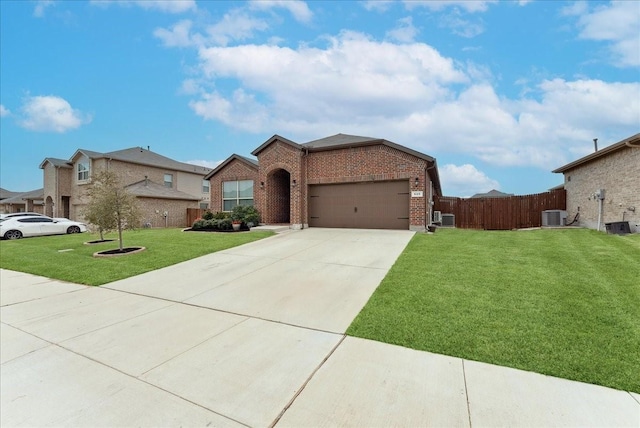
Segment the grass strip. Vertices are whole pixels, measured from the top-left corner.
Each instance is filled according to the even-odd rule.
[[[136,275],[271,236],[273,232],[265,231],[230,233],[184,232],[180,229],[140,229],[124,232],[123,240],[125,247],[142,246],[147,249],[140,253],[108,258],[94,258],[92,253],[103,250],[118,248],[117,234],[106,235],[104,239],[116,239],[115,241],[85,246],[85,242],[99,239],[98,236],[86,233],[28,238],[10,241],[0,241],[0,267],[80,284],[99,285]]]
[[[609,235],[586,229],[558,230],[507,231],[450,230],[439,229],[434,235],[417,234],[412,240],[348,330],[347,334],[417,349],[531,371],[640,393],[640,235]]]

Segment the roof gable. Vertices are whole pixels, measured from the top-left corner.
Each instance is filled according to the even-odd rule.
[[[67,160],[55,158],[45,158],[39,166],[40,169],[44,169],[44,168],[47,162],[51,164],[55,167],[72,168],[72,164]]]
[[[84,155],[92,159],[112,159],[125,162],[180,171],[204,175],[212,170],[206,167],[180,162],[161,155],[141,147],[133,147],[126,149],[104,153],[83,149],[78,149],[70,159],[69,163],[73,163],[79,155]]]
[[[496,198],[509,197],[514,196],[514,194],[510,194],[498,191],[499,190],[493,189],[492,190],[486,193],[479,193],[475,194],[470,198]]]
[[[432,157],[404,146],[382,139],[344,134],[337,134],[332,136],[312,141],[302,144],[302,146],[311,152],[316,151],[331,150],[335,150],[343,148],[356,147],[371,145],[385,145],[427,161],[432,163],[436,160]]]
[[[599,150],[589,154],[581,158],[567,164],[552,171],[554,173],[562,173],[597,159],[608,155],[619,150],[629,147],[640,148],[640,132],[621,141]]]
[[[250,154],[256,156],[267,147],[277,141],[279,141],[301,150],[302,146],[301,145],[276,134],[273,136],[257,148]]]
[[[234,160],[237,160],[245,164],[251,168],[257,171],[259,165],[257,161],[243,156],[238,155],[234,153],[228,158],[210,172],[203,179],[208,180],[216,174],[223,169]]]
[[[311,149],[314,148],[318,148],[339,147],[347,145],[352,145],[362,143],[380,142],[382,140],[379,139],[367,137],[351,135],[339,133],[332,136],[310,141],[302,144],[305,148]]]

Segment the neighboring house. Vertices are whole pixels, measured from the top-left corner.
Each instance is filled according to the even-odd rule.
[[[3,188],[0,188],[0,204],[2,200],[15,196],[16,196],[21,192],[15,192],[9,191]]]
[[[275,135],[253,151],[256,160],[233,154],[205,177],[211,181],[211,210],[216,211],[229,211],[236,205],[256,205],[265,224],[289,224],[292,228],[325,227],[400,229],[423,230],[431,223],[433,195],[441,195],[441,187],[435,158],[383,139],[339,134],[301,144]]]
[[[209,208],[209,181],[203,178],[212,169],[176,161],[140,147],[126,149],[105,153],[101,153],[83,149],[78,149],[69,160],[47,158],[40,164],[44,177],[44,213],[51,216],[82,220],[84,209],[88,201],[87,190],[91,183],[92,173],[102,170],[114,171],[118,175],[130,192],[138,197],[143,214],[143,224],[155,227],[181,227],[186,225],[186,208]]]
[[[514,194],[510,194],[498,191],[494,189],[486,193],[479,193],[475,194],[470,198],[498,198],[509,197],[514,196]]]
[[[639,133],[581,158],[557,169],[552,172],[564,174],[564,185],[567,195],[567,210],[570,219],[579,214],[578,225],[589,228],[605,230],[605,223],[628,221],[631,232],[640,232],[640,133]]]
[[[44,213],[43,189],[38,189],[31,191],[22,193],[18,192],[9,192],[1,188],[3,197],[0,201],[0,212],[4,213],[31,212]]]

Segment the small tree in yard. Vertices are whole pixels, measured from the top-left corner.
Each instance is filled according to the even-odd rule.
[[[103,170],[92,175],[92,185],[87,194],[90,198],[85,211],[85,217],[91,223],[96,225],[100,231],[101,239],[103,239],[103,232],[117,229],[119,237],[119,250],[123,252],[122,229],[135,229],[141,220],[141,216],[135,196],[129,193],[121,184],[118,176],[112,171]]]

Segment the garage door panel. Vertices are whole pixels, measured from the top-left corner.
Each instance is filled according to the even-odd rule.
[[[409,229],[409,181],[393,181],[391,182],[369,182],[310,186],[309,193],[309,200],[310,226],[319,227],[374,228],[381,229]]]

